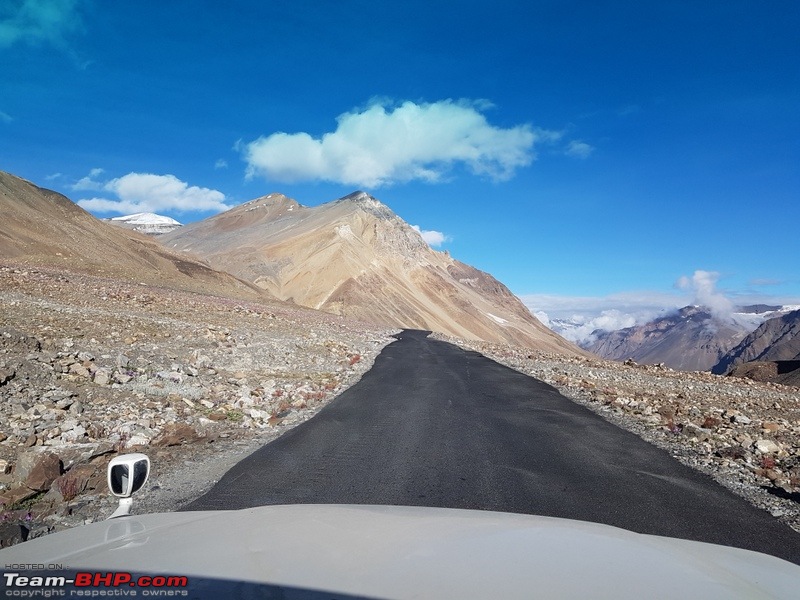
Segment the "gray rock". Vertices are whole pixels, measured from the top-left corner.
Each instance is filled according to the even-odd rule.
[[[93,380],[95,384],[100,385],[108,385],[110,382],[110,377],[109,372],[104,369],[98,369],[94,374]]]
[[[777,443],[771,440],[765,439],[760,439],[755,442],[754,446],[757,451],[763,454],[772,454],[780,452],[781,448]]]

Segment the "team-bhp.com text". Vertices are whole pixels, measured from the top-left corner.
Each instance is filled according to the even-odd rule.
[[[120,597],[124,596],[161,597],[188,597],[188,578],[184,576],[150,575],[137,575],[127,572],[78,572],[69,578],[63,575],[24,575],[18,572],[7,572],[2,575],[5,596],[22,598],[79,597]]]

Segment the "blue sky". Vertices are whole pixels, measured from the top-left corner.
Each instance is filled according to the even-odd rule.
[[[689,303],[709,290],[737,301],[767,300],[800,304],[798,223],[800,212],[800,3],[793,1],[474,1],[195,1],[5,0],[0,6],[0,168],[65,194],[101,217],[152,209],[187,223],[275,190],[311,206],[360,189],[370,192],[422,231],[440,232],[438,248],[495,275],[534,308],[552,315],[620,308],[626,316]]]

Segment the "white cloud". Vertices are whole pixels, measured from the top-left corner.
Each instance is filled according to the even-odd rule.
[[[88,175],[82,178],[70,186],[72,190],[79,191],[100,191],[104,189],[105,183],[97,180],[97,179],[105,170],[101,168],[93,168]]]
[[[571,315],[576,312],[599,313],[605,310],[617,309],[629,312],[656,312],[666,309],[672,309],[685,306],[690,298],[683,294],[670,293],[655,291],[628,291],[602,296],[568,296],[552,294],[529,294],[520,296],[523,302],[533,311],[542,310],[553,316],[560,318]]]
[[[780,305],[800,305],[800,298],[793,296],[781,296],[728,291],[727,295],[717,290],[716,285],[720,275],[715,272],[698,270],[690,277],[681,277],[674,286],[678,291],[674,293],[655,291],[631,291],[601,296],[569,296],[546,294],[530,294],[520,296],[521,300],[541,322],[571,341],[584,343],[593,341],[592,333],[597,330],[611,331],[642,324],[691,304],[706,306],[718,318],[741,322],[744,317],[735,311],[735,307],[755,304]]]
[[[59,172],[54,173],[49,175],[46,175],[45,178],[48,181],[52,181],[60,178],[64,175],[63,174]]]
[[[215,163],[214,168],[216,169],[214,170],[222,169],[226,169],[228,168],[228,164],[226,160],[222,159],[218,159]]]
[[[720,318],[729,319],[734,311],[734,304],[723,293],[716,291],[716,284],[719,278],[719,273],[715,272],[700,270],[696,270],[691,278],[686,276],[680,277],[676,283],[676,288],[693,293],[693,303],[702,306],[709,308],[714,315]]]
[[[194,186],[190,186],[173,175],[160,175],[141,173],[130,173],[122,177],[113,179],[102,184],[94,179],[99,174],[94,171],[87,179],[94,184],[100,184],[102,191],[111,192],[117,197],[112,199],[97,197],[79,200],[77,204],[88,210],[103,213],[112,213],[127,214],[141,212],[149,212],[170,211],[179,213],[192,211],[203,212],[220,212],[230,208],[225,202],[225,195],[216,190]]]
[[[504,128],[491,125],[481,111],[488,109],[486,102],[444,100],[433,103],[416,103],[407,101],[393,108],[384,100],[374,100],[364,110],[344,113],[338,117],[336,130],[316,138],[308,133],[274,133],[240,146],[247,168],[247,177],[261,176],[269,180],[288,182],[321,180],[363,187],[376,187],[414,180],[433,182],[441,181],[456,164],[463,164],[474,173],[496,180],[508,180],[517,169],[528,165],[535,159],[534,144],[538,142],[550,142],[561,135],[557,132],[538,130],[527,124]]]
[[[425,242],[432,247],[438,247],[449,240],[448,236],[441,232],[433,230],[422,230],[418,225],[412,225],[411,227],[420,234]]]
[[[9,114],[2,111],[0,111],[0,121],[4,122],[5,123],[9,123],[13,121],[14,119]]]
[[[599,329],[610,331],[645,323],[657,316],[686,305],[688,301],[687,296],[648,291],[625,292],[604,296],[588,296],[582,297],[541,294],[531,294],[521,296],[522,301],[541,322],[571,341],[583,343],[593,341],[592,333]]]
[[[594,150],[594,147],[589,144],[579,140],[572,140],[568,145],[565,152],[569,156],[584,159],[589,157]]]
[[[34,45],[45,43],[61,48],[66,46],[66,37],[83,30],[82,19],[78,9],[81,0],[14,0],[0,10],[0,47],[9,47],[19,42]]]

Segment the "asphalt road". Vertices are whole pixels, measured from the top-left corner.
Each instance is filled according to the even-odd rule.
[[[492,510],[562,517],[607,524],[638,532],[723,544],[768,553],[800,564],[800,535],[705,476],[679,463],[664,451],[615,426],[563,396],[547,384],[514,371],[473,352],[427,338],[427,332],[405,331],[379,355],[373,368],[361,380],[307,422],[291,430],[234,466],[209,492],[189,505],[184,510],[236,509],[264,505],[306,503],[409,505]]]

